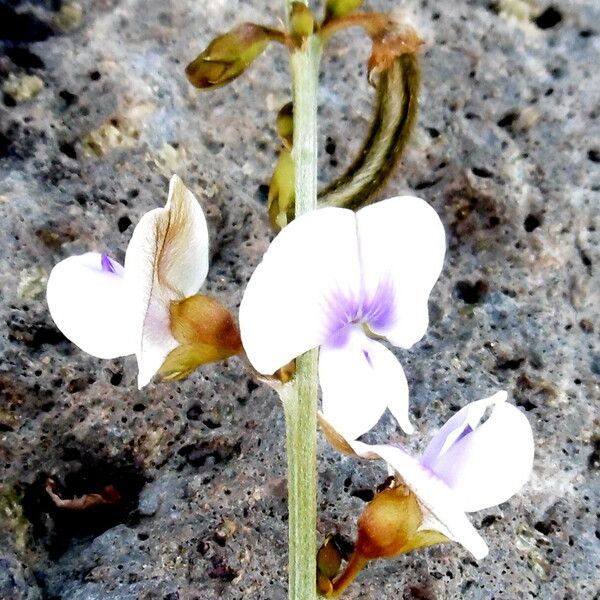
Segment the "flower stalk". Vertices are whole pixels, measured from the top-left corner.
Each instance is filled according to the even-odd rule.
[[[316,521],[317,507],[316,498],[317,486],[316,441],[318,378],[317,373],[317,350],[311,350],[297,358],[295,377],[282,396],[286,418],[288,473],[289,539],[289,581],[288,596],[290,600],[312,600],[316,598],[315,574],[316,570]],[[319,65],[322,47],[320,36],[308,35],[298,49],[293,50],[290,58],[292,75],[294,111],[293,157],[295,165],[295,214],[298,216],[316,209],[317,197],[317,94]],[[291,2],[285,3],[289,14]],[[304,260],[300,254],[298,261]]]
[[[331,585],[331,590],[327,593],[323,595],[328,598],[337,598],[351,585],[369,561],[357,553],[353,553],[346,567],[342,573]]]

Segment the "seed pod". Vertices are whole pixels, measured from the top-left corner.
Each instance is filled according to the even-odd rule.
[[[387,70],[380,73],[376,84],[377,102],[370,130],[364,143],[355,160],[346,171],[318,193],[318,207],[335,206],[357,210],[369,203],[388,178],[401,156],[410,137],[416,118],[418,103],[419,75],[418,59],[414,53],[407,53],[395,59]],[[276,231],[294,219],[293,160],[282,152],[273,176],[269,196],[269,212],[271,223]]]
[[[395,59],[387,70],[381,73],[376,85],[377,101],[371,128],[364,143],[355,160],[345,173],[319,192],[318,201],[319,207],[334,206],[350,208],[355,210],[367,204],[388,178],[402,154],[410,137],[416,118],[418,102],[419,70],[417,57],[412,53],[407,53]]]

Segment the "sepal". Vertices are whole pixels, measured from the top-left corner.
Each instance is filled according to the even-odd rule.
[[[416,495],[410,489],[403,485],[399,485],[382,491],[369,503],[361,515],[358,522],[358,537],[355,551],[366,559],[371,560],[379,558],[390,558],[419,548],[449,541],[444,535],[437,531],[421,530],[423,522],[423,513]]]
[[[201,365],[211,362],[219,361],[240,353],[242,349],[239,331],[230,312],[216,300],[206,295],[197,294],[183,300],[172,302],[170,306],[170,332],[180,345],[169,353],[159,370],[159,374],[165,379],[172,380],[183,378]]]
[[[240,352],[242,348],[239,331],[230,312],[219,302],[213,298],[202,294],[197,294],[180,301],[172,302],[170,306],[170,324],[173,337],[181,344],[205,344],[235,354]]]

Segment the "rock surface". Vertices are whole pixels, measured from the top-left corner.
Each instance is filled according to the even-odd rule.
[[[165,202],[168,175],[176,171],[197,194],[209,216],[213,260],[206,288],[235,310],[247,280],[271,238],[264,214],[266,189],[279,144],[273,126],[277,108],[290,97],[284,50],[274,47],[234,84],[211,93],[198,93],[184,80],[183,67],[217,34],[244,20],[278,23],[282,2],[181,0],[165,3],[140,0],[12,1],[0,4],[0,77],[4,96],[0,111],[0,317],[4,324],[0,338],[0,548],[0,590],[3,598],[83,600],[285,599],[286,595],[286,521],[283,419],[275,395],[250,379],[237,359],[201,370],[179,384],[156,383],[137,391],[135,359],[101,361],[83,354],[55,329],[44,302],[44,281],[55,262],[90,247],[122,259],[131,231],[143,213]],[[346,598],[463,599],[517,598],[566,599],[598,598],[600,426],[599,266],[600,262],[600,8],[595,0],[569,0],[550,6],[545,0],[407,0],[405,4],[427,44],[422,52],[423,90],[419,123],[413,140],[386,193],[417,193],[432,203],[446,224],[449,248],[444,270],[430,301],[432,324],[425,338],[409,351],[399,353],[411,385],[411,412],[419,432],[408,441],[386,416],[379,434],[420,449],[434,430],[466,402],[505,388],[529,417],[537,442],[534,474],[523,492],[501,507],[471,515],[491,547],[490,556],[478,565],[457,545],[440,546],[368,567]],[[358,32],[336,37],[324,59],[321,92],[321,175],[324,183],[349,162],[368,126],[372,96],[364,74],[368,45]],[[351,541],[363,500],[384,478],[382,467],[342,458],[320,441],[320,536],[335,530]],[[123,496],[122,504],[76,515],[54,508],[42,487],[49,475],[73,497],[113,484]],[[389,11],[397,3],[372,0],[370,8]]]

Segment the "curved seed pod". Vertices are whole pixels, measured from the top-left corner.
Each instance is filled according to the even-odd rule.
[[[416,54],[411,52],[396,57],[388,68],[381,72],[376,85],[377,101],[371,128],[357,158],[345,172],[318,193],[318,207],[332,206],[349,208],[355,210],[370,203],[377,192],[392,172],[403,152],[409,139],[416,119],[420,73]],[[269,194],[269,217],[274,230],[279,230],[294,218],[293,194],[293,162],[288,149],[282,152],[285,157],[287,171],[283,172],[280,157],[273,177]],[[290,145],[290,131],[280,132],[284,144]],[[284,203],[279,199],[283,187],[287,190]],[[286,104],[286,118],[291,117],[291,111]],[[286,120],[286,125],[291,129],[290,123]]]
[[[356,159],[345,173],[318,193],[318,207],[333,206],[350,208],[355,210],[369,203],[374,195],[386,181],[403,152],[412,131],[416,118],[420,75],[417,56],[413,53],[406,53],[396,58],[388,69],[381,73],[377,86],[377,104],[372,125],[365,142]]]

